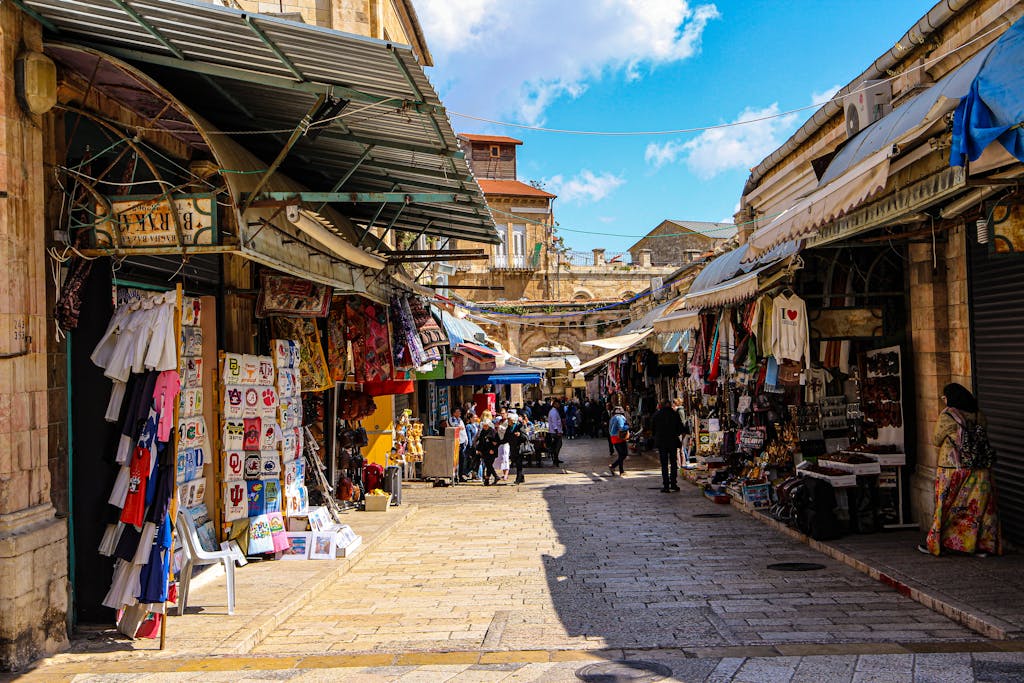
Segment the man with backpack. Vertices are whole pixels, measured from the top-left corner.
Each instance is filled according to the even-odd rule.
[[[629,425],[623,408],[619,406],[614,408],[612,417],[609,422],[609,438],[618,458],[608,465],[611,476],[615,476],[617,467],[620,475],[624,475],[624,462],[628,454],[628,440],[630,436]]]

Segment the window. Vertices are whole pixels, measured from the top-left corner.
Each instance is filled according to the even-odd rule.
[[[500,147],[497,145],[491,145],[489,151],[490,157],[495,158],[500,157]]]
[[[514,224],[512,227],[512,266],[516,268],[526,268],[526,228],[525,224]]]
[[[508,266],[507,247],[507,235],[505,230],[500,230],[499,233],[502,241],[494,246],[494,267],[501,268],[505,268]]]

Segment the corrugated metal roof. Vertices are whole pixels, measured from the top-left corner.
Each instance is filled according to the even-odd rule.
[[[800,252],[801,240],[796,240],[782,243],[771,249],[760,254],[749,262],[744,262],[749,245],[744,244],[715,258],[696,276],[686,296],[692,297],[715,288],[719,285],[739,276],[747,274],[754,270],[769,266]]]
[[[350,100],[341,119],[323,128],[317,138],[302,135],[280,170],[314,191],[329,191],[367,154],[343,186],[342,192],[394,192],[456,193],[458,203],[390,205],[378,216],[377,225],[411,232],[499,242],[493,219],[459,147],[454,132],[440,101],[411,48],[264,15],[243,12],[208,3],[185,0],[132,0],[129,10],[107,0],[21,0],[22,4],[50,24],[49,38],[91,46],[136,65],[217,128],[234,133],[244,145],[268,163],[277,156],[289,134],[266,132],[296,129],[323,92]],[[377,214],[378,204],[336,204],[339,210],[364,227]]]

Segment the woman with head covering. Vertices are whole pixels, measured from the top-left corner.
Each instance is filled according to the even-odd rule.
[[[970,391],[958,383],[953,383],[945,386],[942,393],[944,407],[940,414],[933,438],[933,444],[939,448],[935,486],[935,508],[932,525],[925,544],[917,546],[921,552],[938,556],[943,551],[985,556],[990,553],[1002,554],[1001,532],[996,509],[996,496],[991,470],[991,462],[971,460],[979,454],[988,455],[988,441],[984,433],[985,419]]]

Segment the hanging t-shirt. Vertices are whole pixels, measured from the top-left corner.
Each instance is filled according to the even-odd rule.
[[[790,296],[781,294],[772,301],[772,354],[778,361],[787,360],[800,362],[802,358],[805,367],[810,367],[809,334],[807,313],[804,301],[794,294]]]
[[[129,467],[130,475],[128,483],[128,490],[120,519],[127,524],[141,527],[143,522],[145,507],[147,482],[153,467],[153,461],[158,425],[158,417],[155,410],[151,408],[138,443],[134,449]]]
[[[173,426],[174,404],[180,390],[180,378],[177,370],[169,370],[160,373],[155,384],[153,394],[153,403],[159,415],[159,420],[157,434],[157,440],[163,443],[168,443]]]

